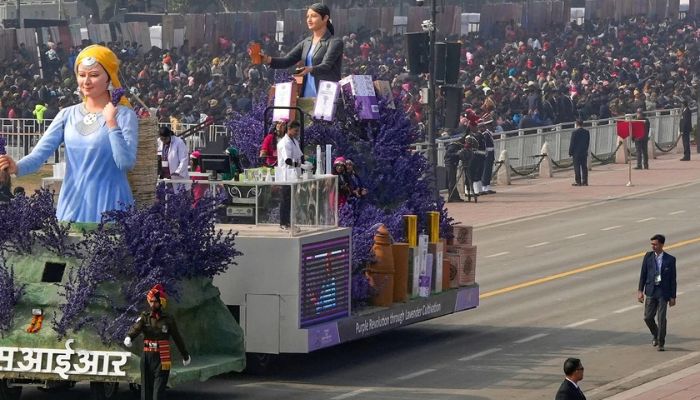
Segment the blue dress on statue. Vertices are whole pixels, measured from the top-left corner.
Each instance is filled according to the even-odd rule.
[[[138,123],[136,114],[128,107],[118,106],[117,115],[118,128],[108,129],[100,113],[95,122],[100,127],[91,133],[80,132],[77,127],[82,123],[85,111],[82,104],[63,109],[59,112],[30,154],[17,162],[17,175],[20,176],[36,172],[48,158],[65,142],[66,170],[57,205],[57,217],[59,221],[89,223],[100,223],[103,212],[122,208],[133,203],[133,196],[127,178],[127,173],[135,164],[138,140]]]

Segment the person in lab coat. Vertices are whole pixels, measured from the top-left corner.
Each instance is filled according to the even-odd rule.
[[[300,167],[303,162],[303,155],[299,141],[299,134],[301,126],[298,121],[292,121],[288,126],[286,135],[277,142],[277,155],[278,159],[277,166],[275,173],[277,181],[295,181],[300,174]],[[282,196],[280,208],[280,228],[286,230],[290,228],[291,221],[290,217],[291,209],[291,186],[285,185],[281,187],[282,191]]]

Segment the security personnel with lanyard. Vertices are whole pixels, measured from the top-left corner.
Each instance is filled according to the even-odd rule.
[[[132,347],[132,340],[143,332],[144,338],[144,350],[140,365],[142,377],[141,388],[141,400],[164,400],[171,366],[171,356],[169,340],[171,336],[183,358],[183,366],[189,366],[191,359],[176,325],[174,318],[163,311],[167,303],[167,298],[163,287],[157,283],[147,294],[147,298],[150,308],[150,312],[143,312],[129,331],[123,343],[127,347]]]
[[[490,131],[491,130],[486,129],[483,133],[483,137],[485,145],[485,149],[486,153],[484,161],[484,165],[481,182],[482,186],[481,194],[492,194],[496,193],[490,186],[492,178],[493,171],[493,167],[495,160],[495,147],[494,140]]]

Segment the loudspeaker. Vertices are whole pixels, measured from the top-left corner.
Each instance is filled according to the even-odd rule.
[[[450,129],[456,129],[459,125],[460,113],[461,113],[463,97],[463,88],[459,86],[444,85],[440,87],[444,101],[444,127]]]
[[[447,44],[443,42],[436,42],[435,45],[435,81],[438,83],[445,83],[445,71],[446,73],[445,65],[445,61]]]
[[[460,62],[461,42],[450,42],[446,43],[445,58],[445,84],[457,84],[459,76]]]
[[[415,75],[429,72],[429,37],[427,32],[405,33],[406,43],[408,68],[410,73]]]

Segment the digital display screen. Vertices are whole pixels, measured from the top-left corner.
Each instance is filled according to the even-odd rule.
[[[350,316],[350,237],[343,237],[335,239],[303,245],[301,255],[300,325],[300,329],[306,327],[338,318]]]

